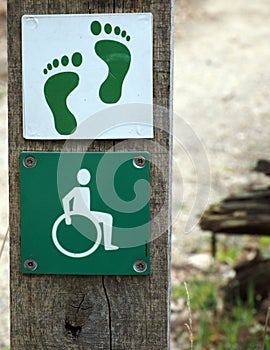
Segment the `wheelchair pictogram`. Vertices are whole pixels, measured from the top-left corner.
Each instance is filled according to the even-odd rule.
[[[113,218],[111,214],[95,211],[91,211],[90,198],[90,190],[87,186],[91,178],[90,172],[86,169],[80,169],[77,175],[77,179],[80,186],[78,187],[74,187],[62,200],[64,213],[57,218],[53,225],[52,232],[52,239],[56,248],[64,255],[75,258],[82,258],[94,253],[101,243],[102,236],[102,232],[103,230],[104,241],[104,248],[106,251],[119,249],[119,247],[112,244],[112,238]],[[71,225],[73,216],[81,216],[89,220],[94,226],[96,230],[96,238],[94,243],[89,249],[89,247],[83,252],[78,253],[70,252],[61,245],[58,238],[57,231],[60,224],[65,220],[66,225]],[[101,224],[103,229],[101,229]]]

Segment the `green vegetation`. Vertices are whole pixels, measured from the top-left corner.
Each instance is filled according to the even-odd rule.
[[[260,247],[261,252],[266,255],[267,255],[267,252],[269,256],[270,250],[269,251],[270,243],[270,237],[265,236],[261,236],[263,237],[258,238],[258,242]]]
[[[224,262],[228,264],[233,264],[239,257],[242,251],[242,248],[239,247],[239,245],[230,245],[222,244],[224,245],[219,245],[217,252],[217,256],[216,257],[219,262]]]
[[[219,303],[218,296],[220,288],[217,282],[214,278],[202,280],[194,278],[188,285],[188,296],[184,285],[174,287],[172,295],[173,299],[184,298],[188,304],[189,299],[191,317],[194,318],[193,323],[193,341],[194,349],[207,350],[261,350],[264,337],[264,325],[258,325],[256,317],[256,312],[254,306],[254,292],[252,287],[249,288],[248,295],[248,301],[244,304],[242,301],[238,300],[235,305],[228,310],[219,311],[217,307]],[[266,337],[264,350],[270,350],[270,341]]]
[[[194,279],[188,287],[192,304],[192,310],[215,310],[217,306],[217,283],[214,281]],[[173,288],[172,298],[174,299],[178,298],[182,298],[186,299],[187,295],[186,290],[184,285],[180,285],[180,286]]]
[[[270,340],[269,331],[265,332],[265,326],[263,323],[267,320],[269,330],[269,315],[263,314],[267,311],[260,311],[256,310],[255,303],[254,290],[251,285],[248,290],[248,299],[245,303],[239,299],[232,306],[224,305],[223,283],[220,272],[226,265],[228,270],[232,267],[243,253],[246,245],[251,243],[257,245],[263,256],[269,257],[270,253],[270,237],[259,237],[255,240],[247,236],[237,237],[220,236],[218,240],[217,256],[214,265],[206,272],[191,269],[187,277],[188,282],[174,287],[172,291],[172,299],[177,300],[181,299],[185,306],[188,316],[182,327],[178,329],[178,334],[180,338],[185,332],[192,340],[193,350],[270,350]],[[185,341],[185,344],[181,343],[183,350],[191,350],[191,345]]]

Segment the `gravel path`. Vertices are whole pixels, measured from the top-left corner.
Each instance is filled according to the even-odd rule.
[[[190,234],[183,234],[186,223],[190,218],[189,212],[196,197],[196,185],[203,189],[202,193],[207,197],[207,171],[209,166],[211,173],[211,188],[209,203],[215,202],[230,192],[253,185],[258,185],[268,180],[263,176],[250,171],[255,164],[258,158],[269,158],[270,140],[269,134],[270,92],[269,86],[270,76],[269,64],[270,54],[269,44],[270,32],[269,18],[270,14],[270,7],[267,1],[236,0],[232,3],[225,0],[197,0],[185,1],[176,1],[175,70],[174,105],[175,115],[174,132],[181,139],[181,118],[185,119],[201,141],[201,148],[194,148],[194,141],[189,142],[189,151],[194,162],[196,170],[186,158],[179,143],[175,143],[174,154],[176,163],[183,174],[184,199],[179,203],[179,196],[174,196],[174,212],[181,206],[183,214],[174,222],[173,249],[173,263],[180,264],[186,260],[186,254],[197,248],[203,240],[204,235],[196,226]],[[175,166],[174,185],[176,194],[179,187],[179,171]],[[204,203],[197,200],[194,220],[200,214]],[[203,158],[203,146],[207,155],[209,164]],[[181,4],[185,14],[181,14]]]

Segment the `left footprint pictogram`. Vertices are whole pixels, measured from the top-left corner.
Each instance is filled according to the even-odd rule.
[[[55,127],[58,133],[62,135],[69,135],[75,132],[77,125],[76,117],[72,114],[67,105],[67,100],[71,93],[76,89],[79,84],[80,79],[78,74],[73,70],[76,68],[81,66],[83,59],[82,55],[78,52],[76,52],[72,55],[71,60],[65,54],[60,60],[56,58],[50,64],[49,62],[43,71],[44,75],[49,75],[49,76],[44,85],[44,95],[47,103],[53,115]],[[57,72],[60,66],[66,68],[66,71]]]

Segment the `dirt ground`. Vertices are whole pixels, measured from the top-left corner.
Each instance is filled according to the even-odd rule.
[[[174,217],[172,244],[172,261],[174,268],[172,272],[172,285],[183,283],[183,274],[176,273],[188,260],[200,265],[210,262],[208,234],[201,231],[196,223],[207,202],[213,203],[233,191],[270,182],[266,178],[251,171],[258,158],[269,158],[270,140],[268,127],[270,112],[270,71],[269,67],[270,57],[269,41],[270,35],[270,6],[266,0],[236,0],[232,3],[225,0],[176,0],[175,9],[175,33],[174,134],[175,138],[174,149],[173,209]],[[0,116],[1,120],[0,131],[0,216],[1,220],[0,239],[2,243],[7,227],[7,105],[6,101],[7,89],[6,41],[5,18],[5,1],[0,0]],[[8,345],[9,332],[8,319],[8,244],[6,244],[0,267],[0,345]],[[172,349],[181,349],[181,345],[174,343]]]

